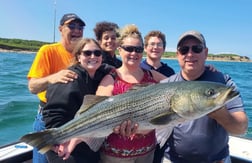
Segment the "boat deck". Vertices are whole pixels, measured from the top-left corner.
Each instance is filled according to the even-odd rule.
[[[32,146],[26,144],[22,142],[18,142],[10,144],[0,147],[0,162],[3,163],[31,163],[32,161]],[[252,139],[241,138],[241,137],[230,136],[229,142],[231,159],[232,159],[232,163],[252,163]],[[170,163],[170,161],[165,159],[164,159],[163,163]]]

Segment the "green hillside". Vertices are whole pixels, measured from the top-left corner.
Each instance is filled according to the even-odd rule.
[[[23,51],[30,51],[34,52],[38,50],[42,45],[47,44],[50,42],[46,42],[31,40],[14,39],[0,38],[0,48],[3,49],[8,50],[21,51],[25,50]]]
[[[45,42],[33,40],[12,39],[3,38],[0,38],[0,49],[15,51],[25,51],[36,52],[41,46],[45,44],[49,44],[51,42]],[[240,56],[236,54],[209,54],[208,57],[209,60],[219,60],[238,61],[250,61],[250,58],[246,56]],[[163,54],[163,58],[176,58],[176,53],[174,52],[166,52]]]

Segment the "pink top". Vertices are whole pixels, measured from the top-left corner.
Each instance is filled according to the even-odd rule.
[[[139,156],[143,155],[151,151],[155,148],[156,142],[155,134],[155,130],[151,130],[148,134],[142,135],[144,134],[136,134],[130,137],[124,137],[119,134],[111,133],[106,139],[101,149],[106,154],[111,156],[124,158]],[[121,94],[125,92],[131,88],[134,84],[135,83],[129,83],[123,80],[117,75],[115,71],[114,70],[111,74],[115,81],[114,82],[114,88],[112,94],[114,95]],[[140,80],[140,84],[149,83],[156,83],[158,82],[153,79],[151,72],[146,70],[142,70],[144,71],[144,75],[141,81]]]
[[[144,75],[141,81],[139,82],[141,83],[129,83],[126,81],[120,78],[116,73],[116,71],[111,72],[111,76],[113,77],[115,81],[114,82],[114,88],[112,92],[113,95],[116,95],[124,93],[131,88],[134,84],[138,84],[153,83],[158,83],[157,81],[153,79],[151,72],[147,70],[142,70],[144,71]]]

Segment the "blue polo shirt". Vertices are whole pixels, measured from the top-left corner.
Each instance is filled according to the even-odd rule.
[[[195,162],[199,163],[202,162],[206,163],[211,162],[218,160],[221,160],[229,155],[228,138],[228,134],[224,128],[220,125],[213,119],[208,117],[209,116],[205,116],[198,119],[189,122],[183,123],[175,127],[168,141],[168,147],[165,154],[170,160],[174,162],[185,163]],[[201,81],[207,81],[218,82],[223,83],[229,86],[233,86],[237,89],[236,85],[228,75],[225,75],[220,72],[213,72],[206,68],[205,72],[196,80]],[[244,111],[243,103],[241,97],[238,97],[226,105],[229,112]],[[181,75],[181,73],[178,73],[164,80],[163,82],[185,81]]]

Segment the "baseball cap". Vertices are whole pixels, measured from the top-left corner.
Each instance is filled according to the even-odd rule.
[[[188,31],[184,33],[180,36],[178,40],[177,47],[181,44],[182,41],[184,41],[184,39],[190,36],[191,37],[193,37],[200,41],[204,46],[205,48],[206,46],[206,42],[204,37],[200,32],[193,30],[189,31]]]
[[[63,16],[60,21],[60,25],[63,25],[75,20],[79,21],[81,24],[81,25],[85,26],[85,23],[80,17],[73,13],[69,13],[64,15]]]

